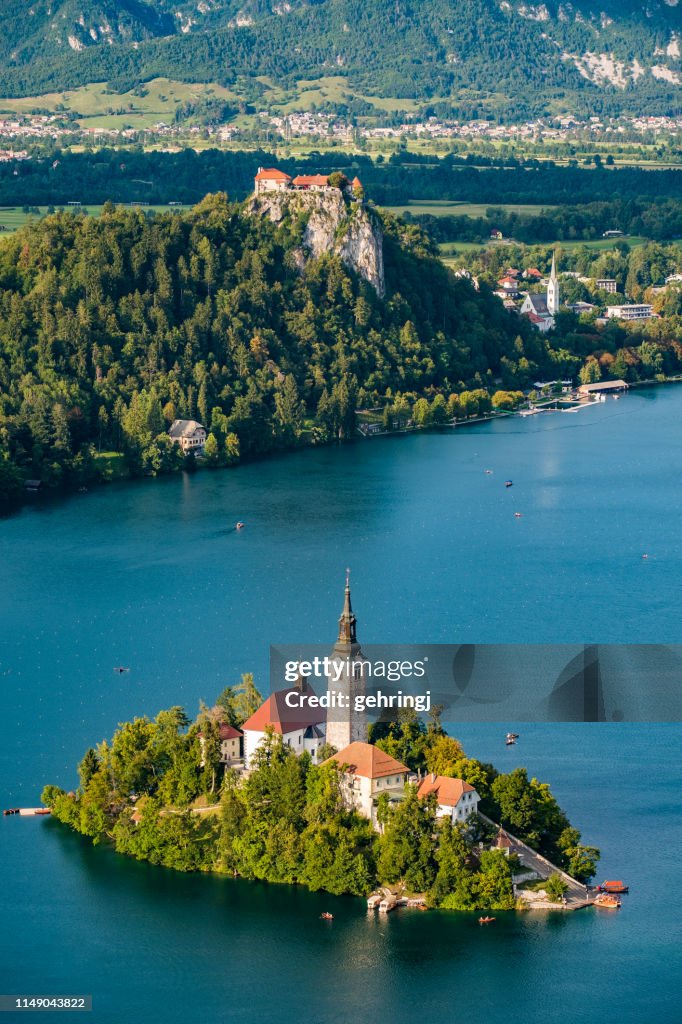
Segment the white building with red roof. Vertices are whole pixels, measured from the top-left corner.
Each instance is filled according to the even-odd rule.
[[[453,823],[464,823],[472,814],[476,813],[480,798],[474,787],[462,780],[429,773],[421,782],[418,791],[419,797],[423,799],[434,793],[438,803],[437,816],[442,817],[450,817]]]
[[[302,694],[306,696],[315,696],[313,689],[305,682],[301,680],[299,685],[272,693],[260,707],[242,726],[244,741],[244,761],[246,769],[252,767],[255,753],[266,736],[268,729],[272,729],[298,755],[306,751],[310,754],[313,762],[317,764],[319,751],[325,742],[326,730],[326,713],[324,709],[309,706],[307,700],[303,702],[303,707],[299,707],[299,699],[287,702],[287,695]]]
[[[379,748],[369,743],[354,741],[326,760],[324,764],[337,763],[343,770],[342,791],[347,804],[369,819],[376,825],[376,800],[384,793],[388,794],[390,800],[402,799],[403,793],[410,771],[407,767]]]
[[[256,195],[267,192],[280,192],[288,190],[291,186],[291,177],[278,169],[274,168],[264,168],[260,167],[255,177],[255,191]]]

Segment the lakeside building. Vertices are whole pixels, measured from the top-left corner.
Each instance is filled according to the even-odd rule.
[[[242,726],[244,741],[244,764],[247,769],[254,767],[254,761],[257,750],[265,739],[269,730],[281,736],[283,742],[291,748],[295,754],[309,753],[313,762],[318,764],[320,751],[325,742],[326,728],[326,710],[310,706],[305,700],[303,706],[289,707],[286,701],[287,695],[298,692],[306,696],[315,696],[315,692],[305,680],[300,677],[295,686],[275,692],[268,697],[258,709]]]
[[[348,745],[326,760],[323,764],[336,763],[343,768],[342,792],[347,805],[369,819],[377,827],[376,812],[376,801],[383,794],[387,794],[390,802],[403,800],[404,788],[410,774],[410,769],[379,748],[369,743],[356,741]]]
[[[450,817],[453,824],[466,822],[471,815],[476,814],[480,798],[474,787],[461,779],[446,777],[432,773],[424,778],[419,785],[418,792],[419,798],[425,798],[434,793],[438,802],[437,817]]]
[[[618,319],[628,321],[648,319],[653,316],[653,308],[651,304],[625,304],[606,307],[605,314],[607,319]]]
[[[169,436],[172,441],[179,444],[184,452],[193,451],[200,453],[202,452],[207,438],[207,433],[205,427],[197,421],[193,420],[176,419],[172,424],[169,430]]]
[[[242,743],[243,735],[240,730],[226,722],[218,722],[220,746],[220,763],[227,767],[239,764],[242,757]],[[198,733],[201,750],[201,759],[200,766],[204,766],[205,739],[202,733]]]
[[[629,386],[623,379],[616,379],[597,383],[585,384],[581,385],[578,389],[578,394],[584,396],[588,396],[592,394],[598,394],[607,392],[627,390]]]

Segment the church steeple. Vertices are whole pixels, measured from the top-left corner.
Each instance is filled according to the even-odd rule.
[[[556,267],[556,254],[554,251],[553,255],[550,275],[548,283],[546,302],[548,312],[552,315],[556,314],[560,307],[560,290]]]
[[[356,643],[356,617],[352,610],[350,584],[350,569],[346,569],[346,582],[344,596],[344,604],[342,613],[339,619],[339,630],[337,643]]]

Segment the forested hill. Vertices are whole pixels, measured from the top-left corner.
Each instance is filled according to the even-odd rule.
[[[8,500],[26,478],[73,486],[98,475],[103,452],[117,453],[129,471],[150,474],[178,468],[183,461],[166,436],[169,424],[177,417],[200,419],[214,435],[206,455],[215,465],[299,444],[319,443],[353,435],[356,408],[381,396],[489,385],[503,364],[546,368],[553,362],[545,341],[508,314],[490,292],[454,277],[434,256],[420,229],[383,215],[386,299],[332,255],[302,262],[300,217],[276,226],[217,193],[187,213],[152,214],[107,205],[99,218],[64,212],[49,215],[0,242],[0,493]]]
[[[353,95],[417,100],[443,110],[493,109],[508,118],[546,109],[572,109],[587,112],[672,113],[678,108],[682,82],[681,46],[682,12],[677,0],[621,0],[528,3],[517,0],[241,0],[116,0],[0,0],[0,94],[26,96],[105,80],[125,90],[153,76],[222,83],[256,99],[264,76],[288,89],[299,80],[334,74],[346,78]]]

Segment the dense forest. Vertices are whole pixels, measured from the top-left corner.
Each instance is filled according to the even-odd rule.
[[[496,204],[501,203],[537,204],[539,196],[543,203],[567,205],[614,202],[614,197],[622,204],[657,203],[669,198],[678,202],[682,191],[682,170],[650,170],[634,167],[597,167],[557,166],[550,161],[448,155],[441,158],[399,151],[387,159],[356,154],[312,154],[306,159],[281,158],[270,152],[225,152],[219,150],[145,153],[141,148],[120,151],[109,149],[80,153],[53,151],[48,156],[20,162],[0,163],[0,205],[62,205],[72,201],[100,204],[106,202],[197,203],[206,192],[226,191],[236,199],[244,198],[253,190],[253,178],[257,166],[277,166],[288,173],[326,173],[337,170],[361,179],[368,196],[379,205],[402,205],[414,198]],[[654,204],[651,220],[658,218]]]
[[[435,798],[418,799],[416,785],[407,785],[404,800],[394,807],[382,796],[376,813],[382,830],[375,833],[368,820],[344,806],[340,767],[336,762],[314,766],[307,753],[298,758],[274,731],[266,735],[247,779],[220,764],[219,721],[239,726],[261,698],[248,675],[239,688],[226,688],[214,709],[204,708],[193,724],[179,706],[160,712],[154,720],[139,718],[120,726],[111,740],[87,751],[79,767],[80,787],[73,793],[48,785],[41,796],[56,818],[96,842],[110,842],[119,853],[183,871],[216,871],[243,878],[302,885],[336,894],[366,895],[380,883],[401,886],[411,893],[426,893],[429,905],[456,910],[514,909],[511,873],[516,861],[497,850],[478,848],[478,841],[489,846],[496,832],[477,818],[469,829],[436,817]],[[600,851],[582,844],[580,833],[572,826],[545,784],[529,778],[524,768],[500,775],[492,766],[467,757],[459,743],[444,731],[436,714],[427,726],[412,713],[405,713],[398,722],[374,727],[373,741],[414,771],[431,771],[471,782],[483,800],[480,809],[581,880],[593,877]]]
[[[529,328],[510,317],[487,288],[477,292],[467,280],[457,279],[439,262],[426,235],[386,214],[383,218],[386,299],[331,255],[300,266],[301,223],[286,221],[278,228],[217,193],[186,213],[152,214],[106,205],[98,218],[67,212],[48,215],[0,242],[0,493],[8,503],[28,476],[50,486],[77,486],[111,472],[115,457],[132,473],[148,475],[190,465],[166,434],[175,417],[200,419],[210,432],[205,454],[209,465],[227,464],[278,449],[353,437],[356,409],[385,395],[417,394],[491,384],[505,357],[518,353],[518,333],[524,334],[527,354],[537,365],[552,365],[553,354]]]
[[[639,3],[602,1],[597,13],[589,2],[533,5],[482,0],[408,0],[399,4],[382,0],[296,0],[284,4],[262,0],[216,0],[198,5],[187,0],[163,0],[154,4],[140,0],[60,0],[3,1],[0,5],[0,92],[4,95],[33,95],[77,87],[88,82],[105,81],[125,90],[158,75],[237,87],[248,97],[258,98],[259,77],[268,76],[282,86],[332,73],[344,76],[355,93],[408,100],[434,100],[465,114],[472,116],[490,109],[520,117],[548,109],[570,109],[575,113],[672,113],[678,106],[675,59],[666,49],[681,21],[673,3],[650,0],[645,15]],[[600,63],[601,54],[612,63],[605,74]]]

